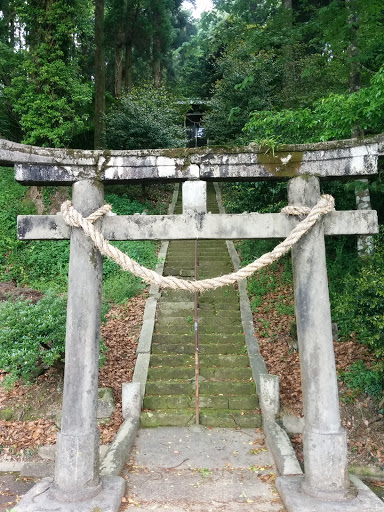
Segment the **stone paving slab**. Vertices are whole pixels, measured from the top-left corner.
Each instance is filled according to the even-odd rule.
[[[126,505],[121,510],[138,510],[142,511],[165,510],[176,512],[196,512],[200,511],[229,512],[284,512],[283,506],[274,485],[276,470],[271,454],[265,448],[263,435],[259,429],[240,429],[206,428],[199,425],[189,427],[165,427],[153,429],[141,429],[133,453],[133,462],[124,475],[127,481]]]
[[[144,466],[149,469],[158,468],[173,468],[184,460],[183,469],[198,468],[218,469],[230,465],[236,468],[247,469],[252,465],[275,465],[272,456],[265,448],[263,435],[261,429],[240,429],[208,428],[200,426],[192,426],[187,428],[179,427],[166,427],[154,429],[140,429],[133,453],[137,465]],[[260,452],[251,454],[250,450],[260,449]]]
[[[4,512],[7,510],[11,510],[16,504],[20,496],[24,495],[27,492],[34,486],[38,479],[32,478],[24,478],[20,477],[17,473],[4,473],[0,475],[0,512]]]

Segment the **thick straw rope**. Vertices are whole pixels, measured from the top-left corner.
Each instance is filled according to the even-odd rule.
[[[192,292],[201,292],[232,284],[241,279],[245,279],[259,269],[272,263],[288,252],[292,247],[316,222],[321,217],[334,209],[334,198],[329,195],[323,195],[315,206],[310,210],[304,207],[289,206],[283,209],[282,213],[289,215],[309,215],[295,227],[284,241],[279,244],[270,252],[265,254],[250,264],[236,272],[214,278],[197,281],[189,281],[170,276],[164,277],[153,271],[142,266],[112,245],[103,236],[103,235],[91,224],[111,210],[111,205],[106,205],[95,211],[89,218],[84,218],[72,205],[69,200],[61,205],[61,212],[66,223],[71,226],[83,229],[85,234],[90,238],[101,253],[114,261],[123,269],[129,271],[149,284],[155,284],[164,288],[180,289]]]

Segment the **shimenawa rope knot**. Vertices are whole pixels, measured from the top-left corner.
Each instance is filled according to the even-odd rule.
[[[85,235],[90,238],[101,253],[114,261],[123,269],[129,271],[149,284],[155,284],[163,288],[180,289],[192,292],[202,292],[235,283],[238,279],[245,279],[261,268],[272,263],[288,252],[292,247],[316,222],[322,216],[334,210],[334,198],[329,195],[323,195],[315,206],[311,209],[298,206],[289,206],[283,209],[282,213],[288,215],[308,215],[291,232],[285,240],[279,244],[270,252],[265,254],[250,264],[236,272],[214,278],[197,281],[190,281],[170,276],[162,276],[154,271],[142,266],[115,247],[111,245],[93,225],[96,220],[111,211],[111,206],[106,204],[97,210],[85,219],[72,205],[70,201],[64,202],[61,207],[61,211],[64,221],[70,226],[83,229]]]

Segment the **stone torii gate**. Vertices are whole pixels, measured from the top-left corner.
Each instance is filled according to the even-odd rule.
[[[206,181],[273,180],[288,180],[288,200],[291,205],[312,207],[320,198],[320,178],[356,179],[376,174],[378,155],[383,154],[384,140],[382,136],[374,139],[356,140],[309,145],[285,146],[274,152],[265,152],[257,147],[231,148],[201,148],[196,150],[96,151],[45,149],[0,140],[0,165],[15,164],[15,179],[24,185],[73,185],[73,206],[85,217],[103,205],[103,183],[122,183],[148,181],[183,181],[183,215],[108,216],[96,222],[106,239],[115,240],[235,239],[256,238],[285,238],[299,220],[280,214],[213,215],[206,212],[205,191]],[[118,511],[125,481],[119,477],[100,478],[98,457],[99,439],[96,419],[98,380],[98,364],[102,275],[102,256],[80,229],[67,227],[61,215],[49,216],[26,216],[18,218],[18,238],[23,239],[71,239],[68,297],[65,374],[61,431],[58,436],[55,475],[52,483],[31,502],[23,500],[19,505],[20,512],[64,511],[69,512],[89,511],[95,503],[104,512]],[[375,234],[378,229],[376,211],[333,211],[315,225],[292,250],[296,312],[301,365],[305,420],[304,445],[305,477],[280,478],[279,490],[290,511],[309,511],[301,507],[300,495],[311,498],[314,510],[368,511],[370,506],[362,498],[357,502],[348,476],[346,433],[341,427],[325,258],[324,235]],[[324,500],[341,503],[333,508],[323,504]]]

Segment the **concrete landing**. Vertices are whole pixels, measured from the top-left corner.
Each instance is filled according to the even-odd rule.
[[[132,463],[124,474],[127,484],[126,505],[122,506],[121,511],[139,510],[143,512],[155,510],[166,510],[174,512],[238,512],[286,512],[274,484],[277,475],[272,456],[265,446],[261,429],[244,429],[240,430],[192,426],[190,427],[167,427],[152,429],[141,429],[132,453]]]

